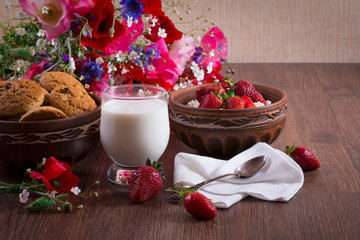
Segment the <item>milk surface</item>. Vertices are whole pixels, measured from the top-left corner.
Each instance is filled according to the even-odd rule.
[[[163,153],[168,143],[170,132],[168,113],[168,108],[166,102],[158,99],[149,99],[145,100],[111,100],[103,104],[101,108],[101,120],[100,127],[101,141],[106,152],[113,161],[119,165],[130,167],[136,167],[144,165],[147,158],[150,158],[151,161],[157,161]]]

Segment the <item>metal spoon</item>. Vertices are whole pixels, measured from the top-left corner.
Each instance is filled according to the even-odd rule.
[[[269,160],[269,156],[259,156],[251,159],[245,162],[237,168],[236,169],[234,173],[230,173],[222,175],[216,177],[202,182],[192,186],[186,189],[195,191],[207,184],[214,181],[228,176],[232,176],[234,175],[240,178],[246,178],[254,176],[255,174],[265,167]],[[170,200],[174,203],[178,203],[182,201],[181,195],[177,192],[171,196]]]

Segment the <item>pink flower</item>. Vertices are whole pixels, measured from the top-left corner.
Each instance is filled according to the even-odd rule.
[[[40,64],[36,65],[37,64],[32,64],[31,66],[26,73],[22,78],[25,79],[32,79],[34,80],[36,75],[40,74],[44,71],[42,69],[47,62],[48,61],[42,61]]]
[[[42,29],[46,31],[46,35],[49,40],[51,40],[57,36],[67,31],[70,27],[70,0],[19,0],[19,3],[23,11],[32,16],[36,17],[41,24],[42,25]]]
[[[125,29],[125,31],[120,37],[116,39],[104,49],[104,54],[105,56],[118,52],[118,51],[127,52],[132,43],[140,36],[142,35],[143,31],[143,23],[141,18],[139,18],[137,22],[133,22],[131,27],[127,27],[127,21],[125,20],[122,21],[122,24]]]
[[[83,16],[90,10],[94,7],[95,3],[94,4],[93,0],[70,0],[71,10],[71,11],[79,14]]]
[[[206,68],[209,64],[209,62],[213,62],[213,68],[219,71],[221,68],[221,58],[225,59],[227,56],[227,51],[228,45],[227,40],[222,31],[217,27],[214,27],[208,31],[202,38],[201,40],[201,44],[200,44],[203,49],[205,57],[204,58],[200,63],[199,65],[203,66]],[[212,51],[214,51],[214,55],[212,56],[208,53]]]
[[[188,61],[195,51],[196,44],[192,37],[183,35],[183,37],[179,40],[174,41],[174,42],[171,47],[169,53],[169,58],[172,59],[177,66],[176,71],[177,71],[179,75],[184,71],[187,60]]]
[[[94,82],[92,87],[92,91],[96,93],[99,97],[102,97],[102,92],[105,88],[109,87],[109,86],[108,82],[111,76],[110,74],[106,75],[105,77],[101,78],[100,82]]]

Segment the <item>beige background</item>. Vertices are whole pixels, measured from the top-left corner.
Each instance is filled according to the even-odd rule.
[[[185,19],[201,15],[207,8],[211,8],[210,13],[205,13],[205,18],[213,20],[224,32],[229,42],[229,50],[228,58],[230,62],[360,62],[360,0],[354,0],[197,0],[189,1],[181,0],[189,3],[192,7],[190,17],[185,14],[180,15]],[[177,24],[182,30],[187,31],[199,25],[202,19],[187,25]],[[2,6],[6,0],[0,0],[1,4],[0,8],[2,20],[15,12],[6,10]],[[174,22],[178,23],[177,16],[170,17]],[[177,6],[177,10],[183,12],[181,6]],[[10,1],[16,3],[16,0]]]

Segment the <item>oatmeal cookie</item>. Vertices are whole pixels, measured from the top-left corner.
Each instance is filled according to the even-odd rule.
[[[38,107],[42,105],[44,100],[44,93],[41,89],[40,84],[34,80],[22,79],[23,80],[18,80],[0,84],[0,117],[15,117],[19,115],[23,114],[34,108]]]
[[[67,87],[76,88],[80,91],[86,92],[86,91],[82,84],[75,78],[69,74],[62,72],[45,72],[41,77],[39,81],[40,83],[49,93],[57,87]]]
[[[67,116],[71,117],[79,115],[90,111],[96,108],[97,106],[94,100],[90,97],[86,91],[79,91],[79,89],[75,87],[57,87],[50,93],[49,97],[49,101],[50,105],[63,111]]]
[[[60,110],[51,106],[40,106],[40,107],[33,109],[24,114],[20,119],[20,121],[33,121],[50,120],[64,118],[68,117]]]

